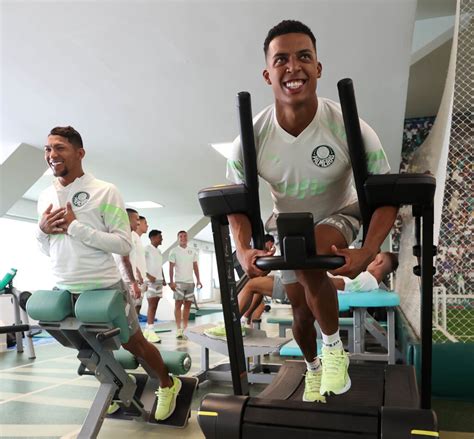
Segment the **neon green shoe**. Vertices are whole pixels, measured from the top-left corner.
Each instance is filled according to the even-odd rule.
[[[148,341],[151,343],[161,343],[161,338],[152,330],[147,329],[144,333],[144,335],[147,341]]]
[[[177,333],[176,338],[179,339],[183,339],[184,335],[184,333],[183,329],[177,329]]]
[[[305,377],[305,389],[303,397],[303,401],[310,402],[315,402],[326,403],[326,398],[320,392],[322,373],[322,367],[317,371],[307,371]]]
[[[321,358],[322,364],[322,374],[320,392],[323,395],[333,394],[338,395],[347,392],[351,386],[351,381],[348,373],[349,361],[348,354],[342,349],[331,349],[323,346]]]
[[[211,338],[219,339],[226,338],[226,332],[225,325],[220,325],[213,327],[206,330],[204,332],[205,335]],[[244,326],[241,326],[241,329],[242,337],[245,337],[246,334],[246,330]]]
[[[107,410],[107,414],[110,415],[114,414],[115,413],[120,409],[119,400],[113,400],[109,406]],[[136,379],[134,375],[129,374],[128,376],[131,378],[134,383],[136,383]]]
[[[165,388],[159,387],[155,393],[158,399],[155,414],[155,419],[158,421],[164,420],[170,417],[173,413],[176,407],[176,400],[180,390],[181,390],[182,384],[180,379],[176,377],[172,376],[173,386],[169,388]]]

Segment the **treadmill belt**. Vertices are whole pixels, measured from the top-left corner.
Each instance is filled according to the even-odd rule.
[[[351,389],[347,392],[341,395],[332,396],[326,397],[328,405],[348,405],[370,407],[379,407],[383,405],[384,401],[384,373],[386,364],[372,363],[370,364],[351,364],[349,367],[349,373],[351,380]],[[271,384],[258,396],[259,398],[274,399],[281,399],[302,401],[304,390],[304,376],[306,369],[306,363],[299,361],[287,361]]]

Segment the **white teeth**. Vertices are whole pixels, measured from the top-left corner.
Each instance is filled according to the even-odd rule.
[[[292,80],[294,81],[289,81],[285,83],[285,86],[290,89],[296,89],[302,86],[303,85],[303,81],[301,80]]]

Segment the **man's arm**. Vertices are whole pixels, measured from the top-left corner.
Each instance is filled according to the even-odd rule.
[[[196,262],[193,262],[193,270],[196,278],[197,284],[197,288],[202,288],[202,284],[200,280],[200,276],[199,271],[198,262],[194,261]]]
[[[38,224],[38,229],[36,235],[40,250],[46,255],[50,256],[50,235],[55,234],[64,234],[65,232],[62,226],[65,208],[53,209],[53,205],[50,203],[44,212],[40,212],[40,218]]]
[[[339,249],[333,245],[332,250],[333,254],[345,257],[345,263],[342,267],[330,272],[334,275],[341,275],[354,278],[361,272],[365,270],[367,266],[375,257],[379,251],[380,247],[390,231],[395,221],[399,207],[389,206],[383,206],[376,209],[371,219],[368,232],[363,247],[359,249]]]
[[[175,263],[170,261],[169,262],[169,274],[170,280],[169,284],[170,288],[174,291],[176,290],[176,285],[174,281],[174,271]]]
[[[345,282],[342,278],[338,277],[331,277],[330,279],[333,284],[338,291],[344,291],[345,287]]]
[[[252,231],[250,221],[246,215],[242,214],[234,214],[228,215],[228,219],[236,247],[237,257],[244,271],[251,277],[265,276],[267,273],[259,269],[255,264],[257,257],[268,256],[272,256],[275,252],[256,249],[252,249],[250,244],[252,236]]]
[[[167,284],[165,278],[163,268],[162,270],[162,276],[163,282],[163,286],[166,286]]]
[[[128,255],[124,256],[121,256],[121,261],[127,277],[131,285],[132,289],[135,299],[137,299],[141,297],[141,291],[139,287],[133,272],[133,268],[130,259]]]

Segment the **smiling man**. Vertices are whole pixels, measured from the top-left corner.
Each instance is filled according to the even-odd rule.
[[[264,43],[266,67],[263,72],[264,81],[273,88],[274,104],[261,111],[253,120],[257,154],[257,167],[259,175],[268,182],[274,203],[273,213],[266,225],[267,232],[276,234],[276,215],[281,212],[311,212],[315,223],[314,230],[318,254],[337,254],[345,257],[346,264],[333,273],[354,277],[366,268],[377,254],[395,219],[397,208],[381,207],[374,213],[363,249],[346,249],[358,234],[361,221],[356,192],[352,180],[352,172],[340,105],[334,101],[316,96],[317,83],[322,74],[322,64],[318,61],[315,36],[307,26],[298,21],[284,20],[269,31]],[[350,390],[351,383],[348,371],[349,359],[342,346],[339,334],[337,293],[325,270],[282,271],[282,280],[292,305],[294,317],[293,333],[305,357],[308,369],[305,379],[305,391],[302,400],[324,402],[324,394],[340,394]],[[251,249],[251,229],[249,219],[242,213],[228,216],[237,249],[237,256],[243,268],[251,278],[265,275],[255,264],[256,258],[273,254],[269,251]],[[367,154],[369,172],[374,173],[388,173],[389,166],[377,134],[361,119],[361,128]],[[235,183],[243,183],[243,168],[240,137],[233,143],[233,153],[227,164],[227,177]],[[315,318],[319,323],[323,338],[322,365],[316,355]]]
[[[46,161],[56,177],[51,186],[43,191],[38,199],[39,226],[37,237],[42,251],[50,257],[52,269],[58,288],[79,294],[83,291],[111,289],[122,291],[131,336],[123,347],[147,363],[160,379],[160,386],[157,391],[158,401],[156,411],[154,415],[156,420],[165,420],[173,413],[181,384],[179,378],[170,376],[158,350],[145,339],[140,329],[137,315],[111,253],[127,256],[132,248],[130,225],[121,195],[114,185],[97,179],[90,174],[84,173],[82,166],[82,160],[85,155],[81,135],[73,128],[69,126],[52,128],[44,148]],[[109,414],[120,407],[114,402],[109,409]]]

